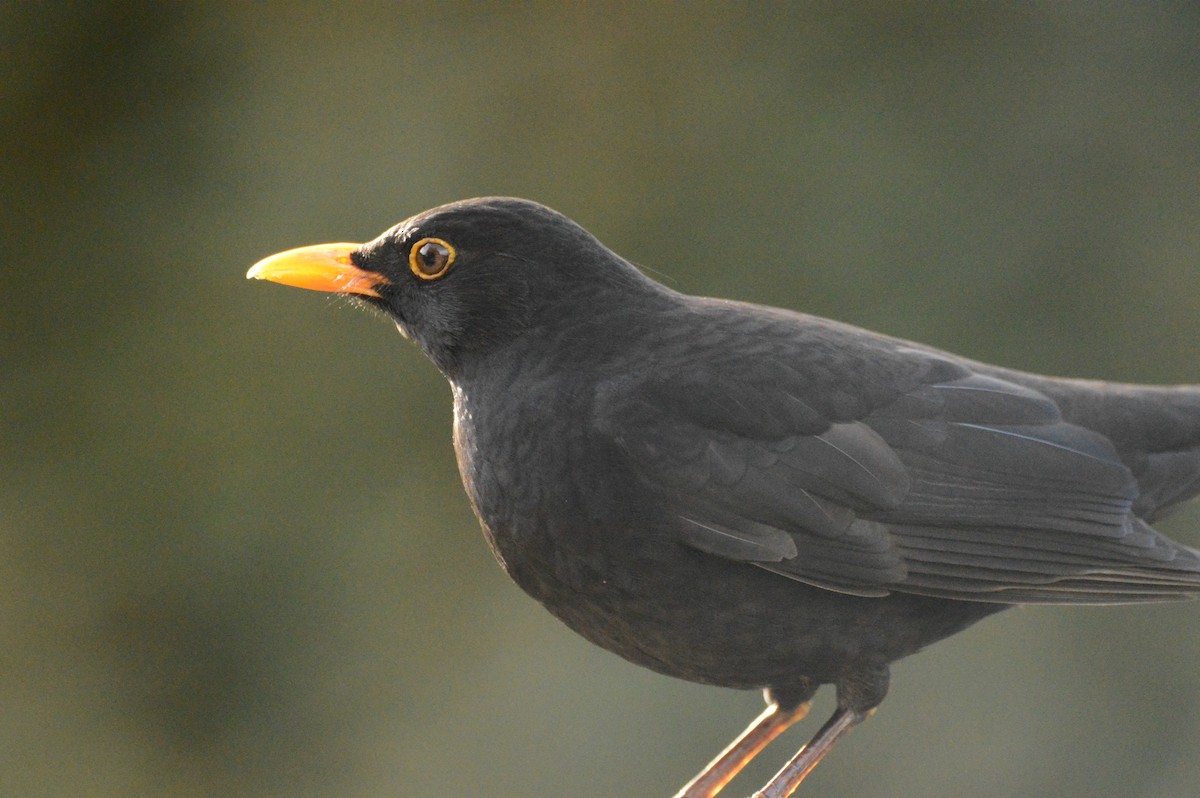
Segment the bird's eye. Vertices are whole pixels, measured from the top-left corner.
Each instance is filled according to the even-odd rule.
[[[413,244],[409,256],[410,268],[414,275],[425,280],[434,280],[444,275],[454,261],[456,253],[453,247],[445,241],[437,238],[424,238]]]

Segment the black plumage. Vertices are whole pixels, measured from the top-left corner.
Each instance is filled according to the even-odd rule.
[[[392,317],[450,379],[455,399],[455,444],[464,484],[496,556],[520,586],[581,635],[630,660],[673,676],[735,688],[764,688],[778,705],[747,732],[751,740],[717,776],[703,774],[680,795],[710,796],[773,735],[795,719],[820,684],[836,684],[840,710],[794,766],[761,794],[787,795],[840,734],[866,716],[886,694],[889,663],[1014,603],[1145,603],[1190,597],[1200,591],[1200,554],[1157,533],[1149,524],[1200,490],[1200,387],[1153,387],[1042,377],[982,364],[924,346],[791,311],[685,295],[655,283],[567,218],[536,203],[502,197],[455,202],[412,217],[365,246],[337,245],[338,281],[318,284],[288,278],[297,250],[263,261],[250,275],[355,294]]]

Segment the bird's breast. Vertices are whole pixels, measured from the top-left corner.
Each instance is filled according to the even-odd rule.
[[[598,528],[595,501],[611,494],[610,479],[614,476],[593,450],[578,397],[552,385],[523,384],[480,392],[459,387],[455,391],[454,443],[463,484],[497,559],[524,589],[542,599],[539,583],[548,579],[564,581],[582,579],[588,556],[595,557],[603,544],[603,530]]]

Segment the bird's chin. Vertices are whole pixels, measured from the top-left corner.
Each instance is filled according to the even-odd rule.
[[[397,320],[395,323],[396,328],[403,337],[408,340],[414,340],[414,338],[403,322]]]

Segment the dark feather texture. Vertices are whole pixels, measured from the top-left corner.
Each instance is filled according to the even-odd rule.
[[[624,382],[619,406],[598,408],[597,424],[621,443],[634,470],[678,513],[680,540],[707,553],[754,563],[779,574],[825,588],[871,597],[897,591],[976,601],[1058,603],[1151,601],[1178,598],[1200,589],[1200,561],[1195,553],[1156,534],[1133,511],[1142,492],[1172,497],[1195,487],[1198,438],[1172,441],[1188,447],[1148,456],[1126,435],[1125,453],[1102,433],[1138,391],[1098,383],[1058,382],[1060,395],[1093,394],[1092,400],[1066,403],[1076,417],[1069,422],[1054,399],[1026,383],[1052,385],[1049,379],[981,372],[971,361],[801,315],[771,312],[769,326],[755,307],[680,298],[693,328],[672,327],[673,334],[702,341],[706,330],[722,331],[720,363],[691,357],[657,358],[655,371],[640,386]],[[811,363],[803,354],[837,338],[851,357]],[[1111,391],[1122,400],[1111,405],[1098,400]],[[1142,465],[1140,483],[1124,459]],[[845,402],[830,402],[833,393],[853,397]],[[673,391],[672,383],[695,387]]]

